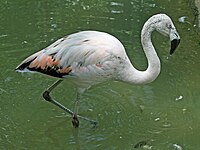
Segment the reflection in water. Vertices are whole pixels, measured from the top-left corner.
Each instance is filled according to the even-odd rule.
[[[64,135],[64,137],[59,137],[58,134],[60,133],[60,129],[63,129],[61,128],[70,122],[66,122],[66,118],[67,117],[64,117],[64,121],[61,121],[56,124],[55,124],[51,126],[48,125],[46,130],[45,133],[46,137],[47,137],[52,140],[51,141],[55,147],[60,148],[64,148],[66,143],[69,143],[69,145],[75,145],[76,149],[79,150],[81,149],[80,144],[80,138],[79,131],[80,129],[71,128],[71,132],[70,130],[66,131],[66,130],[61,132],[66,132],[65,136],[66,135],[68,135],[71,137],[68,139],[66,139]],[[64,143],[60,142],[63,141],[64,141]],[[67,120],[71,120],[69,119],[67,119]],[[62,138],[64,139],[59,139]]]
[[[57,137],[56,138],[54,134],[56,129],[57,128],[58,128],[66,124],[66,121],[61,121],[63,122],[60,122],[52,126],[47,126],[47,128],[45,132],[44,132],[47,137],[50,138],[54,145],[58,147],[62,147],[60,143],[58,138]]]
[[[73,136],[75,143],[74,144],[76,145],[76,149],[79,150],[81,149],[80,140],[79,135],[80,137],[79,132],[79,128],[78,130],[76,129],[72,129],[73,131]]]

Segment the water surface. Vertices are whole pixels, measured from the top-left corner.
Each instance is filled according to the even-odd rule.
[[[198,30],[192,25],[196,22],[194,15],[194,7],[191,7],[191,2],[187,0],[166,1],[152,0],[125,0],[100,0],[67,0],[63,1],[19,0],[12,1],[2,0],[0,7],[0,63],[0,100],[1,104],[0,109],[0,149],[110,149],[134,149],[138,142],[147,141],[143,146],[137,149],[170,150],[175,149],[176,144],[184,149],[196,150],[200,147],[199,139],[200,118],[199,120],[200,109],[199,88],[200,90],[199,49],[200,42]],[[96,120],[100,123],[96,129],[92,128],[88,123],[81,120],[81,124],[79,130],[72,127],[70,118],[61,110],[43,100],[41,94],[45,88],[52,84],[56,79],[39,74],[22,74],[14,72],[14,68],[27,56],[47,46],[57,39],[68,34],[83,30],[97,30],[107,32],[117,37],[124,45],[131,60],[136,67],[144,70],[147,66],[146,60],[140,44],[140,31],[145,21],[152,15],[161,12],[166,13],[172,17],[181,37],[181,43],[175,54],[170,58],[169,53],[170,46],[168,39],[157,33],[153,34],[153,41],[162,63],[162,70],[160,75],[156,81],[150,84],[142,86],[134,86],[118,82],[109,82],[98,85],[88,90],[83,96],[81,102],[80,114]],[[52,93],[59,101],[70,108],[74,107],[73,100],[76,94],[76,88],[70,83],[64,82]],[[178,18],[186,15],[188,23],[182,23],[178,22]]]

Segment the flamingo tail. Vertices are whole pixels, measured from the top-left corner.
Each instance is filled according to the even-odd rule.
[[[55,54],[50,55],[46,55],[44,50],[42,50],[30,56],[20,63],[15,69],[16,71],[21,72],[38,72],[49,75],[55,77],[62,78],[67,75],[72,71],[71,66],[69,66],[65,67],[60,64],[60,60],[56,60],[54,56]]]

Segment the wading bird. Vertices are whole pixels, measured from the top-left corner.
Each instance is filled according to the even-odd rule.
[[[165,14],[156,14],[149,18],[144,25],[141,32],[141,41],[148,63],[148,68],[144,71],[137,70],[131,63],[121,42],[117,38],[107,33],[96,31],[83,31],[66,36],[58,40],[46,48],[30,56],[23,61],[16,68],[17,71],[26,72],[38,72],[59,78],[57,81],[44,91],[43,96],[44,99],[56,105],[71,115],[72,115],[72,122],[74,127],[79,127],[79,122],[78,117],[82,118],[89,121],[94,124],[97,122],[88,119],[81,116],[77,115],[78,111],[80,96],[82,93],[93,85],[110,80],[116,80],[132,84],[145,84],[154,81],[160,73],[160,62],[151,40],[151,35],[153,31],[157,31],[170,38],[171,46],[170,55],[174,52],[180,41],[180,37],[170,17]],[[51,91],[64,80],[62,79],[66,79],[74,84],[77,88],[77,94],[74,111],[72,111],[58,102],[50,96]]]

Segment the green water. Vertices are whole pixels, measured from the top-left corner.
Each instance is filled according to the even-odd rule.
[[[70,149],[98,149],[102,150],[125,149],[129,150],[134,148],[137,143],[143,141],[147,142],[144,146],[137,149],[168,150],[175,150],[173,144],[177,144],[185,150],[198,150],[200,146],[199,140],[200,136],[200,121],[199,117],[200,111],[200,95],[199,91],[200,87],[200,72],[199,68],[200,60],[199,51],[200,43],[198,30],[188,23],[179,23],[178,18],[182,16],[187,16],[187,21],[193,23],[195,10],[191,5],[192,1],[186,0],[163,1],[159,0],[63,0],[14,0],[16,1],[1,0],[0,5],[0,116],[0,149],[4,150],[13,149]],[[70,33],[88,29],[104,31],[118,37],[124,45],[131,60],[137,68],[145,69],[147,65],[140,43],[140,31],[144,22],[152,15],[160,12],[164,12],[171,16],[181,36],[181,44],[173,56],[169,58],[169,43],[168,39],[156,33],[153,36],[153,41],[162,62],[162,70],[160,75],[156,81],[150,84],[142,86],[134,86],[123,83],[115,82],[109,82],[98,85],[88,90],[83,96],[81,100],[80,114],[99,121],[98,127],[94,129],[86,122],[80,119],[80,129],[74,129],[71,124],[71,119],[63,111],[42,99],[41,94],[45,88],[52,84],[56,79],[39,74],[16,73],[14,69],[25,57],[47,46],[57,39]],[[62,103],[70,108],[74,108],[74,100],[76,93],[75,87],[70,83],[64,82],[51,94]]]

